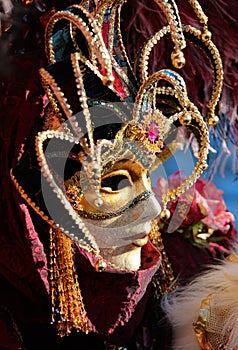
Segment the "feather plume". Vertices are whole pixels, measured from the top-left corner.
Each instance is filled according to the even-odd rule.
[[[202,274],[188,285],[180,289],[173,294],[165,296],[162,301],[162,306],[173,328],[173,350],[201,350],[193,329],[193,323],[197,321],[202,300],[211,294],[215,295],[211,299],[211,304],[210,323],[212,323],[212,332],[214,332],[217,340],[217,344],[211,348],[214,350],[218,350],[218,346],[226,340],[227,350],[232,350],[238,343],[238,327],[237,323],[238,311],[238,262],[225,261],[220,265],[213,267],[208,271]],[[226,335],[229,334],[229,339]]]

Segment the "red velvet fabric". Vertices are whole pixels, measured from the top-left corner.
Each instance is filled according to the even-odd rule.
[[[41,297],[36,301],[34,295],[39,293],[46,294],[45,286],[43,280],[47,284],[46,277],[45,254],[41,243],[36,232],[28,210],[15,189],[10,178],[10,170],[15,164],[27,147],[27,143],[29,134],[34,133],[35,128],[39,121],[43,110],[42,91],[37,71],[42,62],[41,56],[38,51],[34,56],[33,54],[15,57],[16,68],[9,80],[5,80],[2,85],[2,97],[0,101],[1,120],[0,135],[0,166],[1,178],[0,189],[1,193],[0,202],[0,215],[1,219],[0,236],[0,275],[16,288],[16,292],[21,293],[29,298],[29,302],[40,303]],[[19,303],[19,308],[21,311],[21,303]],[[31,71],[31,76],[27,73]],[[13,305],[16,300],[12,300]]]
[[[117,271],[108,266],[105,272],[100,273],[96,272],[94,267],[98,258],[84,250],[79,248],[77,255],[76,263],[78,269],[79,281],[84,301],[88,316],[92,324],[94,331],[107,338],[113,343],[118,343],[122,344],[127,341],[131,337],[142,320],[147,300],[145,296],[149,284],[152,278],[159,266],[161,258],[160,254],[149,241],[148,244],[143,248],[141,269],[137,271]]]

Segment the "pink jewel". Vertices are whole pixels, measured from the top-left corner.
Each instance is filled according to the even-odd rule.
[[[156,122],[152,122],[149,127],[148,132],[148,137],[150,142],[153,143],[154,143],[158,136],[158,128]]]

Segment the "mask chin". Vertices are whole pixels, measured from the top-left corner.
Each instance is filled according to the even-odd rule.
[[[135,271],[139,270],[139,269],[141,265],[141,247],[136,247],[126,246],[124,247],[118,247],[113,249],[105,248],[100,250],[100,252],[104,259],[105,259],[113,265],[115,269],[126,270]]]

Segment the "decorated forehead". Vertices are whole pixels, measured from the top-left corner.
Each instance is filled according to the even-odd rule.
[[[44,178],[70,216],[69,227],[65,224],[60,228],[74,239],[84,236],[81,240],[92,246],[92,240],[84,229],[81,218],[92,215],[76,205],[74,199],[89,191],[95,193],[97,213],[96,219],[109,218],[103,211],[103,199],[101,193],[102,179],[113,170],[116,164],[123,160],[140,164],[141,168],[150,171],[161,164],[175,151],[179,129],[185,129],[188,135],[192,134],[196,140],[199,149],[197,162],[190,176],[177,188],[163,196],[163,209],[162,214],[166,214],[166,203],[179,196],[189,188],[206,168],[209,145],[209,137],[208,126],[218,123],[215,111],[222,87],[222,65],[219,53],[212,40],[207,25],[208,20],[197,1],[191,2],[191,8],[195,13],[200,23],[200,29],[181,23],[178,10],[175,2],[155,1],[167,17],[168,24],[146,41],[138,54],[134,70],[127,55],[120,30],[120,14],[124,1],[99,1],[97,6],[91,13],[86,6],[74,5],[63,11],[56,12],[50,19],[46,29],[46,51],[50,65],[40,70],[41,79],[49,101],[44,128],[36,137],[36,149],[38,161]],[[182,76],[182,69],[186,63],[186,58],[183,53],[187,40],[197,46],[210,61],[213,71],[213,85],[210,92],[210,98],[206,107],[206,114],[202,115],[200,109],[192,102],[188,86]],[[164,38],[170,38],[174,47],[170,55],[173,69],[163,67],[149,76],[148,69],[150,54],[154,46],[159,44]],[[127,204],[121,207],[115,215],[119,215],[137,203],[148,198],[149,193],[139,193],[136,198],[128,198]],[[75,233],[71,226],[77,226],[80,233]]]

